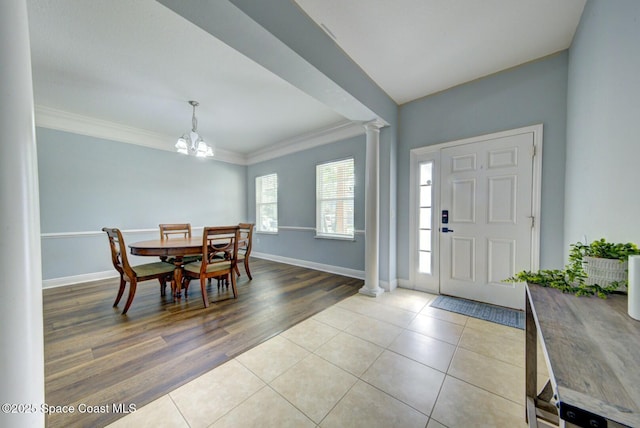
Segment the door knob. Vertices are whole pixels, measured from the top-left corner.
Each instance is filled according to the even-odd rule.
[[[443,233],[447,233],[454,232],[454,230],[452,229],[447,228],[449,227],[442,227],[442,229],[441,229]]]

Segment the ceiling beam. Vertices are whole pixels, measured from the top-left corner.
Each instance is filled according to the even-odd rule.
[[[333,41],[290,0],[279,0],[264,2],[237,0],[193,0],[186,2],[179,0],[157,0],[157,1],[293,85],[326,105],[349,120],[363,122],[379,119],[395,124],[397,117],[397,105],[358,67],[337,47]]]

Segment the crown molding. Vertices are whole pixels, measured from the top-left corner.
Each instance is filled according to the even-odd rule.
[[[35,105],[35,120],[36,126],[51,129],[115,141],[132,144],[154,149],[167,151],[175,153],[172,142],[177,138],[168,135],[95,118],[39,105]],[[223,149],[215,148],[214,160],[237,164],[246,165],[246,159],[243,155]]]
[[[173,147],[174,136],[167,135],[139,128],[133,127],[40,105],[35,106],[35,126],[131,144],[154,149],[174,152]],[[245,166],[276,158],[322,145],[331,143],[364,134],[366,129],[361,122],[348,121],[320,130],[300,135],[259,150],[249,155],[245,155],[216,147],[213,160]]]
[[[306,150],[315,147],[335,142],[356,136],[365,134],[365,129],[362,123],[349,121],[320,130],[303,134],[257,151],[248,157],[247,162],[249,165],[276,158],[293,153]]]
[[[36,105],[35,110],[35,118],[36,126],[63,131],[138,145],[162,150],[163,146],[162,142],[166,140],[171,141],[166,135],[151,131],[124,125],[117,123],[43,106]]]

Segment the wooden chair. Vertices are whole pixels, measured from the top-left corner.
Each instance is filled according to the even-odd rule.
[[[250,280],[252,280],[252,277],[249,266],[249,259],[252,247],[252,237],[254,226],[254,224],[248,223],[240,223],[239,226],[240,237],[239,238],[242,243],[243,240],[245,245],[239,246],[238,253],[238,264],[242,262],[244,266],[246,273]],[[236,267],[236,274],[240,277],[240,273],[237,264]]]
[[[172,235],[181,235],[182,238],[192,238],[192,232],[190,223],[183,224],[159,224],[160,236],[161,240],[169,239]]]
[[[160,236],[161,240],[167,240],[171,237],[178,237],[186,239],[192,237],[192,231],[190,223],[185,223],[183,224],[159,224]],[[183,264],[185,264],[201,260],[201,255],[193,255],[191,256],[187,256],[183,258]],[[167,259],[166,257],[162,258],[161,256],[161,260],[171,263],[175,262],[174,258]]]
[[[129,294],[124,308],[122,314],[126,314],[134,298],[138,282],[156,279],[160,282],[161,296],[165,295],[164,287],[167,279],[172,279],[175,266],[164,262],[158,262],[132,266],[128,262],[126,245],[119,229],[103,227],[102,231],[106,232],[108,236],[112,259],[113,266],[120,273],[120,283],[118,293],[113,306],[116,308],[125,290],[126,281],[130,283],[129,290]]]
[[[189,284],[192,278],[200,278],[201,290],[204,306],[209,308],[209,302],[206,289],[207,280],[210,278],[218,278],[226,276],[231,277],[231,283],[234,298],[237,298],[236,277],[234,274],[236,267],[238,251],[239,226],[224,226],[220,227],[205,227],[203,231],[203,255],[202,260],[197,262],[186,264],[183,269],[183,277],[185,293],[187,293]],[[223,258],[209,257],[213,253],[218,254],[223,253],[227,256]]]

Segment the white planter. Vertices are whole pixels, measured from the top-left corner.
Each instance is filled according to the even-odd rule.
[[[607,286],[613,282],[622,282],[626,283],[628,276],[627,270],[628,268],[628,261],[621,261],[617,259],[608,259],[585,256],[583,257],[584,265],[584,270],[587,275],[585,280],[585,284],[590,285],[596,284],[602,287]],[[625,285],[621,285],[616,291],[627,293],[627,288]]]

